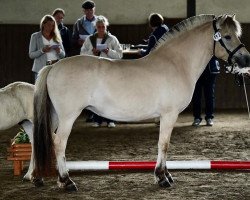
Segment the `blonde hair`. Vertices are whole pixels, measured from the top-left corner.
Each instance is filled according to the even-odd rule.
[[[109,23],[107,18],[101,15],[96,17],[95,26],[99,23],[103,23],[105,26],[109,26]]]
[[[53,16],[51,15],[46,15],[41,19],[40,26],[40,30],[43,31],[43,25],[47,23],[49,21],[53,21],[54,23],[54,29],[51,34],[51,35],[53,38],[53,40],[59,43],[62,42],[61,36],[58,29],[57,24]]]

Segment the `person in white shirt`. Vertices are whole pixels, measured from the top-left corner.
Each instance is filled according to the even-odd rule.
[[[121,59],[122,57],[122,48],[118,40],[115,36],[107,32],[107,27],[109,24],[107,18],[103,16],[98,16],[96,19],[96,25],[95,25],[97,32],[87,37],[81,49],[81,54],[93,55],[103,57],[114,59]]]
[[[95,25],[97,32],[86,38],[86,39],[81,49],[81,54],[98,56],[107,58],[116,59],[121,59],[123,54],[122,53],[122,48],[117,38],[111,34],[107,32],[107,27],[109,24],[107,18],[103,16],[98,16],[96,19],[96,23]],[[108,127],[115,127],[115,122],[108,119],[103,118],[95,114],[94,117],[94,122],[93,126],[95,127],[99,127],[102,123],[103,121],[107,121]]]
[[[34,72],[35,80],[37,77],[37,75],[40,70],[45,66],[50,64],[54,64],[56,62],[60,59],[65,57],[65,52],[62,44],[62,40],[56,24],[56,22],[53,16],[49,15],[45,15],[41,20],[40,27],[40,31],[38,32],[33,33],[31,36],[29,48],[29,57],[34,60],[32,71]]]

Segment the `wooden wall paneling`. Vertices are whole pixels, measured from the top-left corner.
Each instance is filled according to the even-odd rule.
[[[0,24],[0,87],[3,87],[8,84],[15,81],[23,81],[33,83],[33,75],[31,71],[33,60],[29,58],[28,53],[29,43],[31,34],[39,30],[39,25],[30,25]],[[217,77],[216,92],[216,108],[246,108],[246,105],[243,87],[239,87],[234,84],[234,75],[224,74],[222,65],[222,73]],[[148,24],[143,24],[139,25],[110,25],[109,29],[112,34],[116,36],[121,43],[127,43],[138,44],[142,43],[142,39],[147,39],[151,31],[148,26]],[[250,24],[243,24],[242,26],[243,30],[242,41],[246,46],[247,49],[250,49]],[[168,26],[170,27],[182,19],[166,19]],[[250,86],[247,86],[248,94],[250,91]],[[72,30],[72,24],[67,26]],[[246,81],[250,82],[250,78]],[[250,100],[250,93],[249,98]]]

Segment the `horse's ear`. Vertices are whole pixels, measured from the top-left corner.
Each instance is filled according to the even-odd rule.
[[[217,22],[218,26],[219,30],[221,27],[221,26],[227,18],[229,16],[226,14],[222,15],[221,15],[217,18],[218,20],[218,24]]]
[[[225,14],[222,16],[222,23],[225,21],[228,16],[229,15]]]
[[[234,14],[231,16],[233,20],[235,20],[236,14]]]

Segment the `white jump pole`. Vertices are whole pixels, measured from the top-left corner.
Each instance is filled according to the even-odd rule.
[[[156,162],[152,161],[67,161],[66,165],[70,172],[71,171],[92,171],[103,170],[101,171],[108,170],[152,170],[155,168]],[[250,170],[250,161],[220,161],[200,160],[192,160],[188,161],[167,161],[166,164],[168,169],[185,170],[221,170]]]

